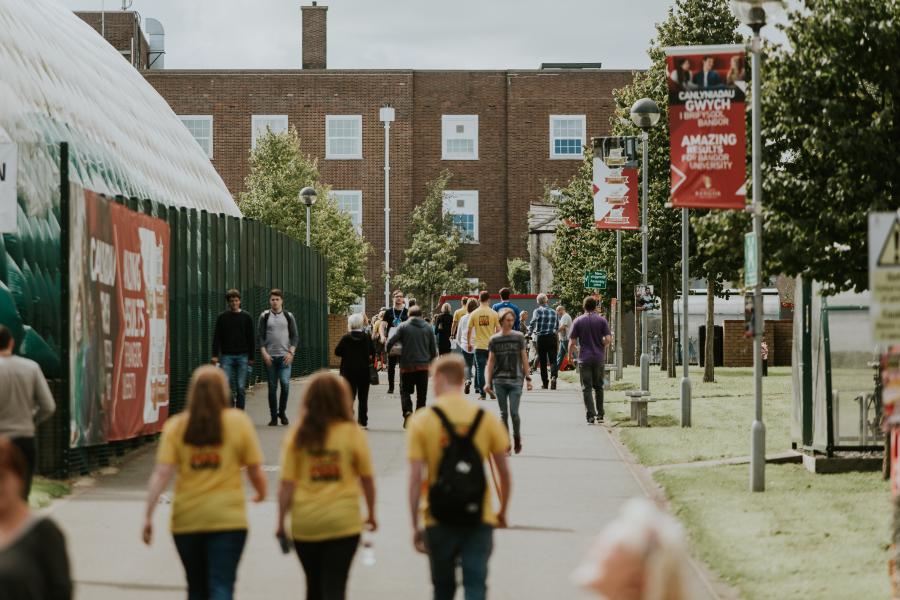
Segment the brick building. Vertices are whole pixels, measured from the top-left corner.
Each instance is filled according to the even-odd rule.
[[[545,185],[562,184],[578,171],[584,146],[591,137],[609,135],[614,106],[612,91],[632,81],[631,71],[601,70],[598,64],[544,66],[535,70],[331,70],[327,68],[326,6],[302,6],[302,70],[142,70],[144,75],[190,128],[236,199],[240,195],[248,168],[248,156],[257,130],[297,128],[305,152],[317,158],[322,180],[331,186],[340,204],[350,213],[373,248],[366,270],[371,286],[366,304],[370,313],[383,303],[384,239],[384,128],[378,110],[387,104],[396,110],[390,130],[390,266],[395,273],[402,263],[410,212],[423,196],[426,184],[445,168],[453,174],[444,206],[473,240],[464,247],[470,275],[496,290],[506,283],[506,258],[528,258],[528,207],[543,197]],[[133,23],[133,13],[106,13],[107,32],[113,19]],[[127,36],[107,37],[111,43],[131,48],[133,41]],[[96,13],[79,14],[98,30]]]

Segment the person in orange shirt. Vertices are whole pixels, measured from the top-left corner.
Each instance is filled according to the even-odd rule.
[[[265,498],[267,481],[261,467],[263,458],[253,423],[244,411],[231,407],[231,392],[224,372],[211,364],[195,370],[189,386],[187,411],[173,417],[164,426],[157,455],[157,465],[150,479],[142,537],[146,544],[151,544],[153,531],[152,517],[160,495],[177,472],[171,518],[171,527],[176,547],[186,572],[189,600],[213,598],[227,600],[232,598],[237,568],[247,536],[247,522],[244,491],[241,479],[241,469],[246,466],[248,477],[256,492],[253,501],[260,502]]]

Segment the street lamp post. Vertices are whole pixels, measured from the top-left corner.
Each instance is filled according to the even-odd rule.
[[[648,131],[659,121],[660,115],[658,106],[652,99],[642,98],[634,103],[630,111],[630,117],[633,123],[642,130],[642,204],[641,208],[642,256],[642,286],[646,286],[648,281]],[[646,310],[642,310],[640,322],[641,328],[641,354],[640,358],[641,380],[641,390],[649,392],[649,366],[650,360],[647,352],[648,338]]]
[[[395,118],[395,109],[388,105],[384,105],[379,112],[379,117],[384,125],[384,225],[384,269],[385,273],[384,306],[391,306],[390,282],[391,278],[390,263],[390,149],[390,127]]]
[[[750,487],[753,492],[765,491],[765,428],[762,415],[762,367],[761,348],[764,325],[762,293],[762,280],[760,276],[762,249],[762,223],[761,142],[760,121],[761,104],[760,91],[761,75],[760,62],[761,44],[760,31],[766,23],[766,15],[785,6],[781,0],[731,0],[731,7],[736,17],[753,31],[750,49],[752,54],[751,122],[752,134],[752,202],[753,228],[756,244],[756,264],[757,274],[753,302],[754,317],[753,330],[754,339],[753,346],[755,418],[751,428],[751,452]]]
[[[317,194],[314,188],[310,187],[304,187],[299,194],[301,200],[306,207],[306,246],[310,247],[311,208],[315,203],[317,198]]]

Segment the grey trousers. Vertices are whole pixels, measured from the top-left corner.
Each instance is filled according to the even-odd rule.
[[[602,419],[604,415],[603,399],[604,369],[604,363],[579,363],[578,368],[584,403],[586,411],[586,419],[592,419],[598,417]],[[594,405],[594,398],[596,403],[596,411]],[[592,390],[594,397],[592,399]]]

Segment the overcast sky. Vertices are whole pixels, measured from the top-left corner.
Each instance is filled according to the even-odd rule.
[[[645,50],[655,32],[654,23],[664,19],[672,0],[631,0],[625,3],[608,0],[395,0],[321,0],[319,4],[328,6],[328,68],[494,69],[499,68],[538,68],[541,62],[601,62],[604,68],[644,68],[650,64]],[[132,8],[143,16],[159,19],[166,30],[166,68],[300,68],[300,0],[134,0]],[[60,0],[72,10],[121,10],[121,0]]]

